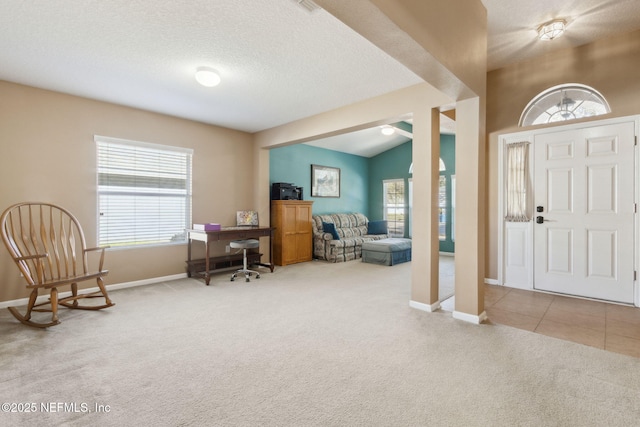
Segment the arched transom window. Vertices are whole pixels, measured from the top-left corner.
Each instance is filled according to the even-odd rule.
[[[589,86],[578,84],[564,84],[547,89],[532,99],[522,113],[519,125],[526,126],[572,120],[605,114],[611,112],[609,105],[603,96],[597,91]]]

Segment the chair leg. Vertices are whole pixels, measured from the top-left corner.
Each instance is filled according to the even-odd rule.
[[[245,281],[248,282],[250,281],[249,276],[249,275],[247,272],[247,265],[248,267],[247,260],[247,248],[243,249],[243,268],[242,272],[244,273],[245,277]]]
[[[55,287],[51,289],[50,297],[51,301],[52,321],[53,322],[57,323],[58,321],[58,317],[57,313],[58,309],[58,294],[57,287],[56,289]]]
[[[102,277],[98,277],[97,279],[97,283],[100,290],[105,299],[106,305],[110,306],[114,305],[110,299],[107,293]]]
[[[34,307],[46,304],[48,303],[35,304],[37,299],[38,294],[38,290],[34,289],[30,294],[29,301],[26,313],[24,316],[19,313],[16,307],[8,307],[8,309],[12,315],[22,323],[29,326],[41,328],[45,328],[56,325],[60,323],[57,319],[55,315],[55,319],[48,323],[43,323],[35,322],[31,321],[31,314],[34,309]]]
[[[37,288],[32,291],[30,295],[26,315],[25,313],[24,320],[29,321],[31,317],[31,313],[37,299],[38,294],[38,290]]]
[[[77,283],[72,283],[71,286],[72,296],[75,298],[76,298],[78,294],[77,291]],[[75,307],[79,306],[78,305],[78,301],[76,300],[78,299],[74,299],[72,305]]]
[[[245,275],[245,281],[250,283],[250,278],[255,272],[256,279],[260,279],[260,273],[257,271],[249,270],[248,258],[247,254],[247,250],[245,247],[243,250],[243,257],[242,268],[235,271],[232,275],[230,280],[234,282],[238,274],[241,273]]]

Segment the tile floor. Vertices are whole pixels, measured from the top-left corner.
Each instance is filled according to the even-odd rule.
[[[531,291],[528,291],[493,285],[485,285],[485,310],[491,323],[500,324],[526,330],[545,335],[640,358],[640,308]],[[440,256],[440,284],[441,308],[446,311],[453,311],[455,306],[455,297],[449,297],[453,294],[454,282],[454,258]]]
[[[485,284],[485,310],[491,322],[519,328],[550,336],[640,358],[640,308],[561,296]]]

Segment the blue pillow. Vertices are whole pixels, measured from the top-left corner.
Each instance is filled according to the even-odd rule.
[[[368,224],[368,234],[376,235],[379,234],[387,234],[387,221],[385,220],[379,220],[377,221],[370,221]]]
[[[334,240],[340,240],[340,238],[335,227],[335,224],[331,223],[324,222],[322,223],[323,227],[323,232],[332,234]]]

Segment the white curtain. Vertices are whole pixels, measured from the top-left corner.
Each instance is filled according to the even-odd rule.
[[[530,182],[529,173],[529,152],[530,142],[525,141],[506,145],[507,157],[506,205],[506,215],[505,220],[512,222],[527,222],[530,220],[529,213]]]

